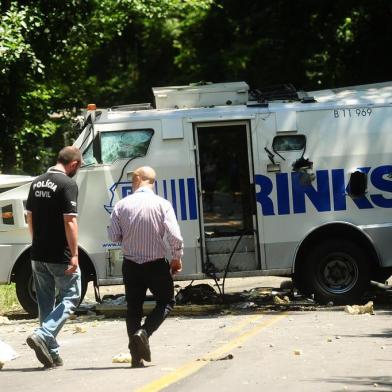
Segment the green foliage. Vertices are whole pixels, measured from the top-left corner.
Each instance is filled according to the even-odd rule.
[[[297,88],[310,89],[391,80],[391,60],[386,54],[392,40],[391,7],[389,0],[338,0],[334,2],[305,0],[297,1],[273,0],[70,0],[15,0],[0,2],[0,171],[11,173],[25,172],[36,175],[51,164],[58,149],[71,142],[76,135],[71,125],[72,117],[90,101],[102,106],[151,101],[151,87],[201,81],[223,81],[246,80],[253,88],[291,81]]]
[[[15,283],[10,285],[0,285],[0,315],[1,315],[11,310],[21,309],[16,295]]]
[[[29,69],[42,73],[43,65],[36,55],[31,45],[26,39],[26,35],[30,33],[36,28],[40,27],[42,21],[32,11],[29,7],[25,6],[18,8],[17,3],[11,3],[9,10],[1,16],[0,21],[0,72],[4,75],[11,71],[12,67],[15,63],[23,61],[29,63]]]

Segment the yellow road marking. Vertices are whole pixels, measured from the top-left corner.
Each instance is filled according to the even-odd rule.
[[[225,331],[232,332],[236,332],[242,329],[251,323],[255,322],[264,317],[264,315],[256,314],[258,315],[249,316],[244,320],[243,320],[237,324],[224,330]]]
[[[283,313],[265,320],[250,330],[234,338],[214,351],[202,357],[202,360],[194,360],[150,383],[136,390],[136,392],[157,392],[182,379],[196,372],[203,367],[207,365],[209,360],[213,360],[218,358],[232,349],[237,347],[250,338],[258,333],[262,329],[272,325],[287,315]]]

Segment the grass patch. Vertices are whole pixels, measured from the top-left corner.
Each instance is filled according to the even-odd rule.
[[[20,305],[16,295],[16,291],[15,284],[13,283],[9,285],[0,285],[0,315],[12,310],[15,310],[20,309]]]

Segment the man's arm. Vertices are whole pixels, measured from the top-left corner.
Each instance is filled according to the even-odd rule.
[[[29,211],[27,211],[27,223],[29,230],[31,238],[33,239],[33,222],[32,213]]]
[[[79,264],[78,261],[78,228],[77,217],[74,215],[63,215],[64,217],[65,232],[67,241],[71,254],[71,256],[67,270],[65,272],[66,275],[70,275],[76,272]]]
[[[167,240],[170,246],[172,258],[170,262],[170,270],[173,275],[182,270],[182,263],[181,259],[183,252],[183,239],[181,235],[179,226],[172,206],[170,206],[166,213],[164,224],[165,226],[167,236]]]
[[[111,217],[110,226],[107,227],[107,231],[109,239],[114,242],[121,242],[122,240],[122,231],[120,221],[119,219],[118,206],[116,205],[112,212]]]
[[[173,276],[175,274],[182,271],[182,263],[181,259],[171,259],[170,264],[170,271]]]

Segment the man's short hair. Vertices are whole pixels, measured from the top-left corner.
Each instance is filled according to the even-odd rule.
[[[67,146],[60,150],[60,151],[57,158],[57,162],[66,165],[73,161],[76,161],[81,162],[82,159],[80,150],[76,147],[72,146]]]
[[[143,181],[147,181],[151,184],[153,184],[155,182],[156,174],[155,170],[152,168],[148,166],[143,166],[145,167],[139,167],[131,174],[139,176]]]

